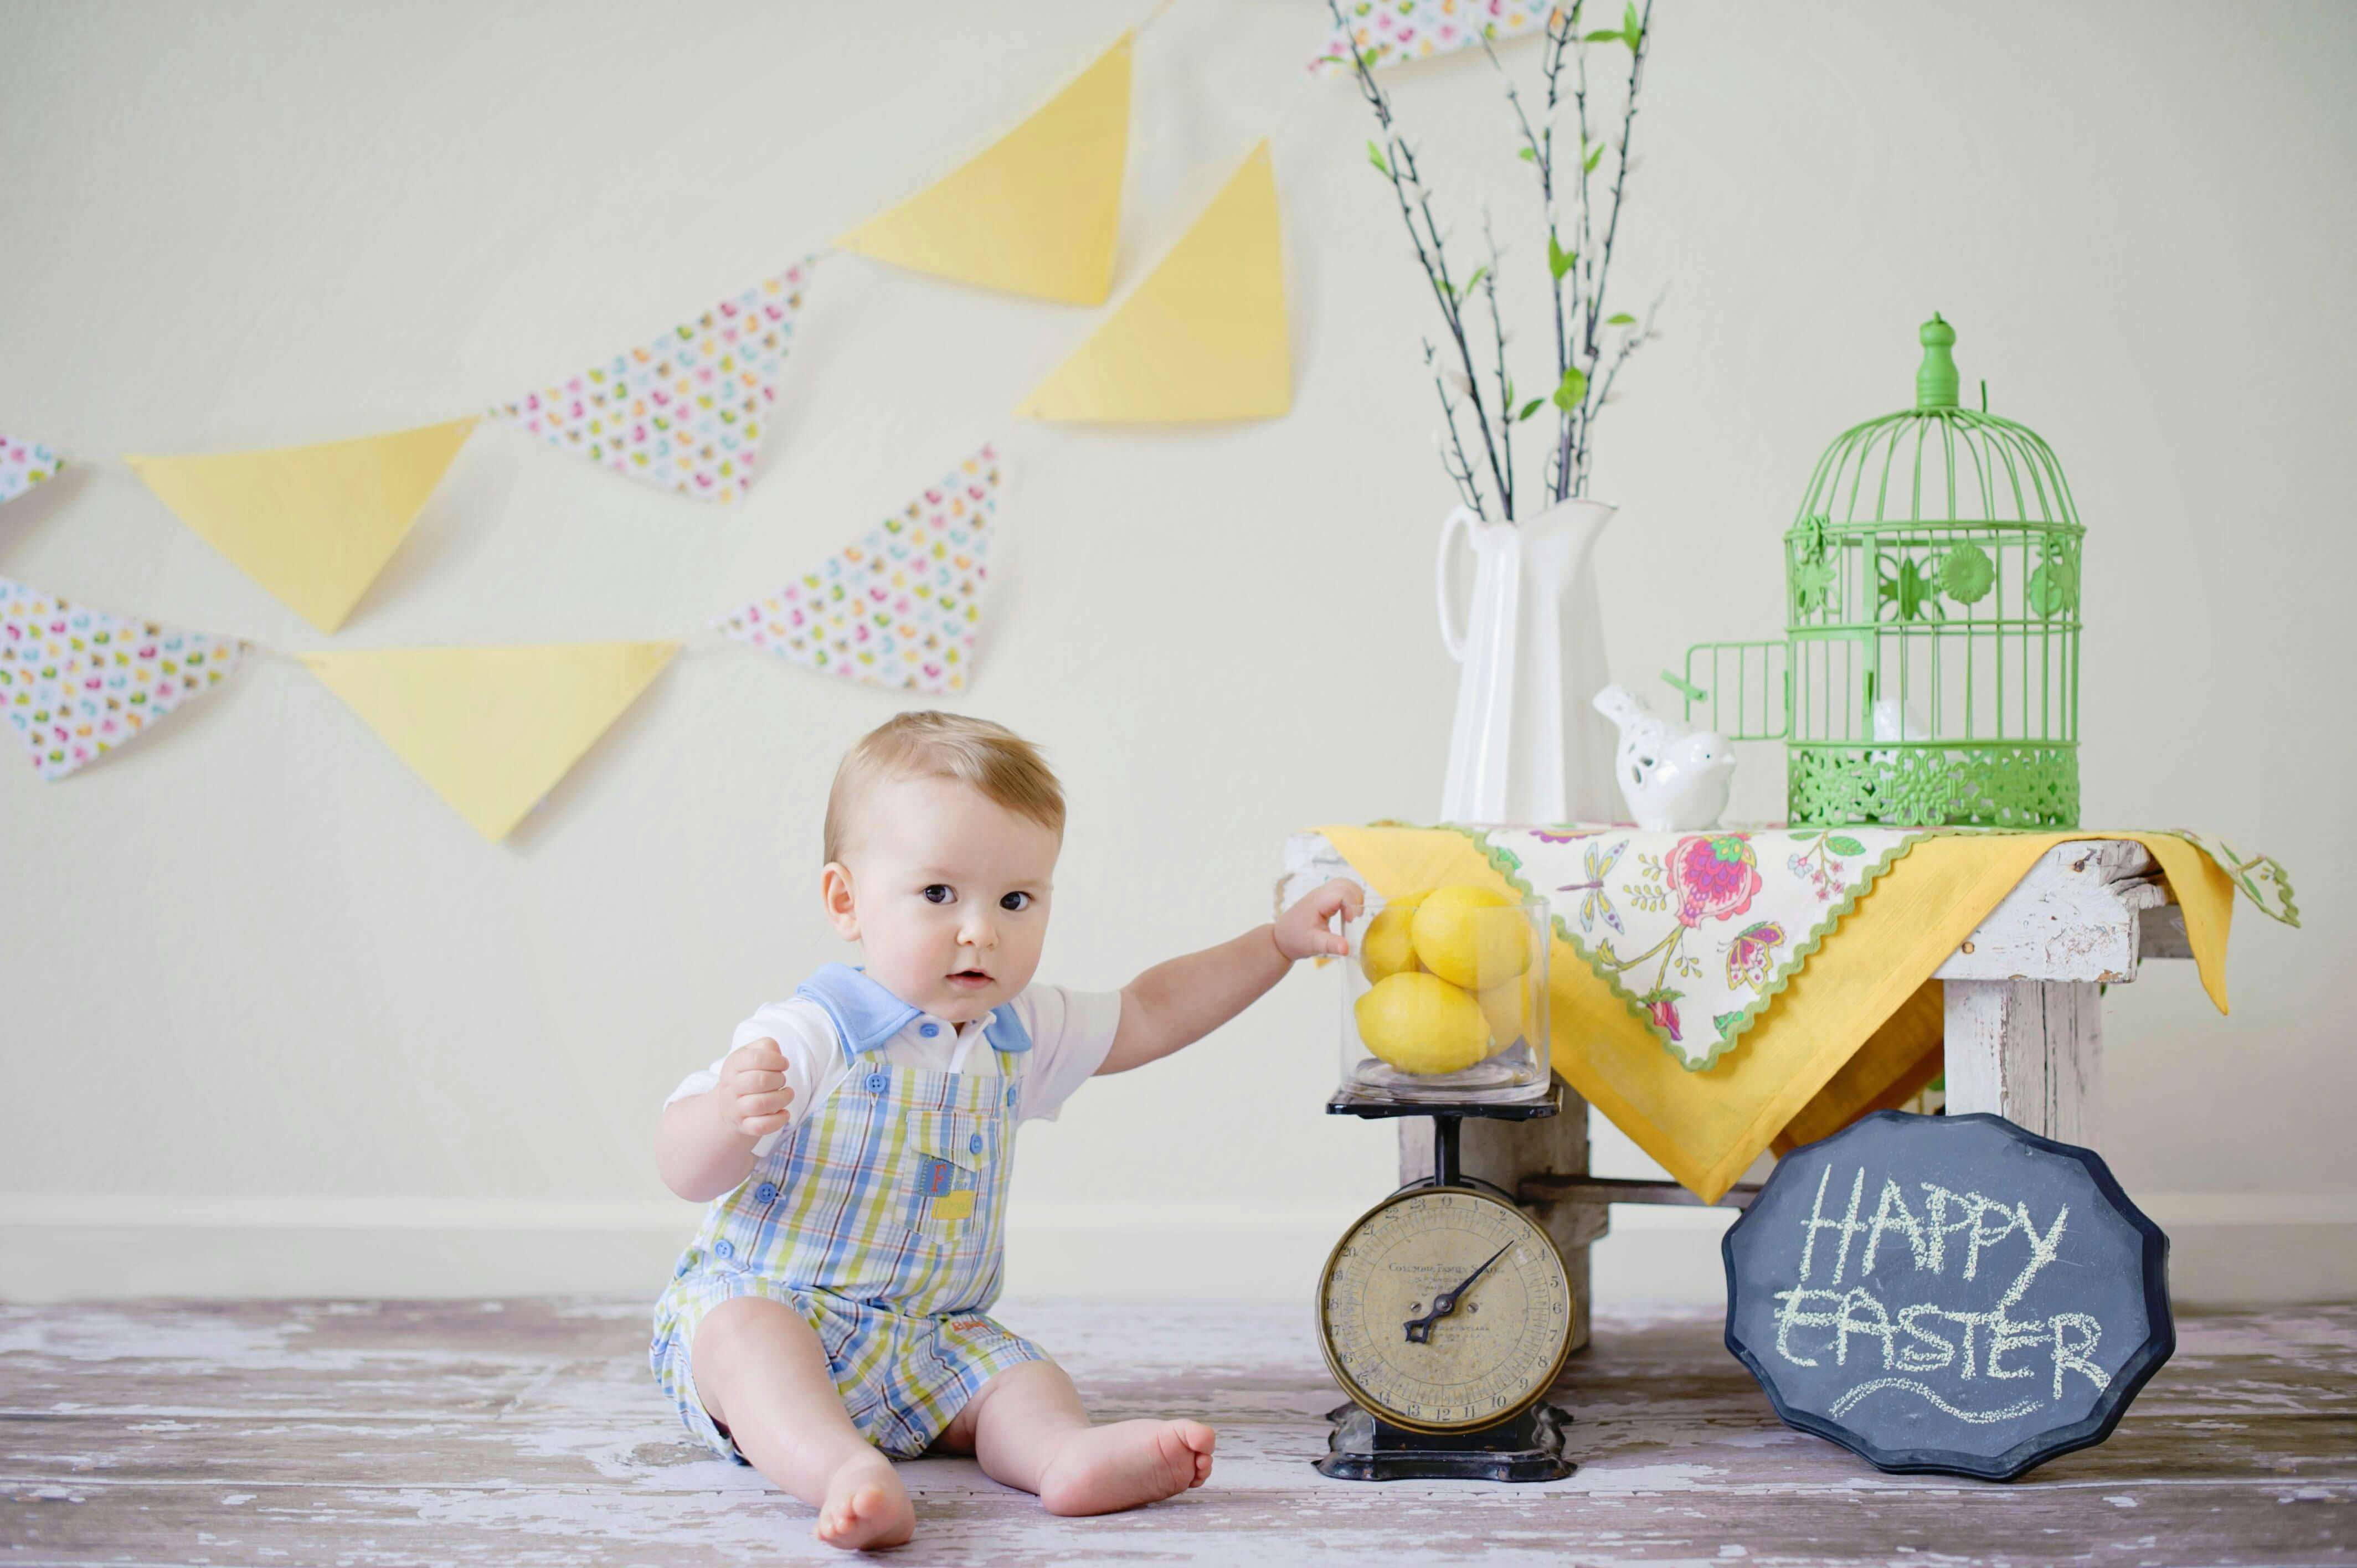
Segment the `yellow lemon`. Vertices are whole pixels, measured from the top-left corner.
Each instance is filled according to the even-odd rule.
[[[1361,1039],[1376,1057],[1405,1073],[1434,1076],[1459,1070],[1480,1062],[1488,1052],[1489,1029],[1480,1006],[1470,993],[1430,974],[1408,971],[1386,977],[1358,1000],[1353,1010]]]
[[[1414,970],[1418,966],[1412,942],[1410,926],[1414,912],[1426,896],[1420,893],[1391,902],[1374,917],[1361,937],[1361,967],[1370,982],[1379,982],[1392,974]]]
[[[1494,987],[1522,973],[1531,963],[1530,928],[1518,905],[1499,893],[1475,886],[1453,886],[1433,891],[1419,904],[1410,926],[1415,950],[1424,967],[1445,980],[1469,989]]]
[[[1530,1031],[1529,988],[1527,981],[1519,977],[1479,992],[1476,998],[1487,1020],[1491,1040],[1491,1054],[1509,1048]]]

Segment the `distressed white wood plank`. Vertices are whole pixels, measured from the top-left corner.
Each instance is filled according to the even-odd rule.
[[[2093,840],[2059,843],[2036,861],[2014,889],[1933,974],[1943,980],[2029,980],[2126,983],[2136,979],[2141,912],[2166,905],[2169,897],[2149,852],[2133,841]]]
[[[1155,1508],[1098,1520],[1057,1520],[960,1459],[905,1465],[921,1530],[909,1561],[960,1564],[1197,1563],[1281,1568],[1361,1562],[1529,1565],[1724,1561],[1738,1544],[1753,1563],[2223,1564],[2347,1562],[2357,1552],[2357,1308],[2183,1316],[2179,1348],[2110,1441],[2004,1486],[1876,1474],[1835,1447],[1781,1427],[1705,1314],[1607,1317],[1556,1391],[1574,1413],[1575,1477],[1543,1487],[1328,1482],[1310,1468],[1335,1392],[1318,1359],[1306,1310],[1193,1305],[1148,1315],[1131,1304],[1013,1303],[1002,1314],[1057,1350],[1103,1419],[1198,1410],[1222,1435],[1211,1486]],[[843,1562],[809,1539],[810,1509],[662,1432],[671,1422],[643,1369],[643,1305],[511,1302],[320,1308],[279,1303],[0,1311],[0,1563],[676,1564]],[[142,1418],[94,1409],[133,1392],[145,1407],[190,1409],[255,1376],[311,1386],[312,1415],[264,1397],[249,1417]],[[523,1374],[511,1397],[486,1409],[476,1370],[490,1365]],[[383,1375],[396,1367],[414,1375],[405,1405]]]
[[[2100,1146],[2101,987],[2093,982],[1946,981],[1944,984],[1945,1106],[1951,1113],[1995,1112],[2040,1135],[2093,1148]]]

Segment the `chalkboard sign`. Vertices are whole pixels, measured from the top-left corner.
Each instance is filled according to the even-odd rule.
[[[1759,1380],[1784,1423],[1841,1444],[1886,1472],[1935,1471],[2007,1480],[2056,1455],[2107,1438],[2136,1393],[2175,1348],[2166,1281],[2167,1237],[2132,1204],[2094,1153],[2037,1136],[1994,1114],[1924,1117],[1884,1111],[1787,1156],[1723,1240],[1729,1298],[1725,1343]]]

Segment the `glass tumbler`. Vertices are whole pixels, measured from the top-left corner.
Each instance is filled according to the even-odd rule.
[[[1544,1096],[1550,1082],[1548,1003],[1549,909],[1543,900],[1519,900],[1484,888],[1451,886],[1384,903],[1371,898],[1360,918],[1344,924],[1351,952],[1342,961],[1340,1087],[1353,1100],[1428,1101],[1513,1100]]]

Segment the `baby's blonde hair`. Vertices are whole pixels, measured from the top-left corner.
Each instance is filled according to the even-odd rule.
[[[823,854],[826,863],[838,862],[856,797],[879,781],[917,778],[945,778],[977,790],[986,798],[1060,834],[1065,823],[1065,805],[1060,783],[1034,746],[995,722],[935,711],[901,713],[860,739],[842,759],[831,789],[823,827]]]

